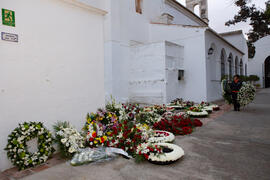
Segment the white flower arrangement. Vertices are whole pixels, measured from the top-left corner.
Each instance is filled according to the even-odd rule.
[[[243,82],[243,84],[238,94],[238,102],[239,102],[241,106],[245,106],[252,102],[255,98],[256,89],[252,84]]]
[[[84,152],[85,151],[78,153],[75,154],[70,163],[74,166],[79,165],[86,163],[89,163],[93,161],[93,157],[94,151],[86,151]]]
[[[206,106],[202,108],[203,110],[209,112],[207,113],[211,113],[213,111],[213,107],[209,106]]]
[[[179,109],[184,109],[185,108],[184,105],[181,104],[177,105],[168,104],[167,106],[168,108]]]
[[[153,162],[159,163],[174,162],[178,160],[179,159],[184,156],[184,150],[180,147],[174,144],[166,143],[157,143],[153,145],[156,145],[161,147],[165,147],[172,150],[171,152],[164,153],[158,154],[150,153],[148,160],[152,161]]]
[[[211,104],[207,107],[210,107],[214,110],[212,111],[216,111],[220,109],[221,108],[217,105],[215,104]]]
[[[150,152],[151,151],[147,148],[149,147],[151,143],[147,142],[149,143],[143,143],[138,146],[136,150],[136,154],[141,154],[139,153],[143,154],[146,154]]]
[[[59,144],[60,150],[63,156],[70,157],[75,153],[81,148],[84,148],[84,138],[76,129],[72,127],[67,123],[57,123],[59,124],[55,126],[55,132],[58,144]]]
[[[199,112],[187,111],[187,114],[194,117],[203,117],[208,116],[209,113],[207,111],[203,110],[202,112]]]
[[[175,137],[173,133],[165,131],[156,130],[156,132],[155,130],[153,136],[148,139],[148,142],[153,143],[166,143],[173,142],[175,139]]]
[[[142,141],[143,140],[145,141],[149,139],[149,137],[153,136],[154,135],[154,131],[146,124],[141,125],[143,124],[136,124],[137,128],[141,130]]]
[[[137,115],[136,122],[138,123],[150,125],[152,125],[160,121],[161,121],[162,117],[163,116],[159,116],[161,115],[157,114],[155,110],[151,110],[147,111],[143,111],[141,112]]]

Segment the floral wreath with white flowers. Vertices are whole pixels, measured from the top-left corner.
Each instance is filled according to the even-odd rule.
[[[47,161],[47,160],[52,154],[55,151],[52,145],[53,144],[53,140],[52,135],[49,130],[46,129],[41,122],[24,122],[23,124],[19,124],[19,125],[20,126],[13,130],[13,131],[8,137],[8,143],[5,149],[7,151],[7,155],[11,162],[21,170],[41,164]],[[27,142],[35,138],[37,138],[38,146],[38,151],[34,153],[32,153],[28,151]]]
[[[149,143],[142,143],[137,147],[136,154],[137,154],[135,160],[138,162],[143,161],[141,160],[145,159],[152,163],[160,165],[164,165],[173,163],[180,159],[180,158],[184,156],[184,150],[180,147],[174,144],[168,143],[153,143],[155,144]]]
[[[148,161],[155,164],[161,165],[165,165],[170,164],[175,162],[184,156],[184,150],[179,146],[174,144],[168,143],[155,143],[157,144],[153,144],[153,146],[156,146],[160,148],[162,153],[159,154],[151,153],[150,154],[148,157]]]
[[[191,107],[187,110],[187,114],[193,117],[203,117],[208,116],[209,113],[204,109],[200,106],[193,106]]]
[[[246,83],[244,82],[240,90],[239,91],[237,99],[240,105],[243,107],[247,105],[252,102],[255,98],[256,88],[250,83]]]
[[[174,141],[175,139],[175,137],[173,133],[165,131],[157,130],[155,130],[153,136],[148,139],[148,142],[153,143],[170,143]]]

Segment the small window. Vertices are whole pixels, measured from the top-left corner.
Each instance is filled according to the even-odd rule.
[[[142,1],[144,0],[135,0],[135,4],[136,10],[137,13],[142,14]]]

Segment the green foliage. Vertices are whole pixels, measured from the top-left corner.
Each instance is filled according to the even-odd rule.
[[[255,54],[255,48],[253,44],[257,40],[270,34],[270,0],[265,1],[265,9],[261,9],[256,7],[255,4],[254,4],[250,4],[251,0],[235,0],[235,5],[240,8],[237,15],[235,15],[233,20],[230,20],[224,24],[228,26],[237,24],[237,23],[250,21],[250,25],[252,28],[247,35],[248,35],[248,40],[247,44],[249,48],[249,58],[253,58]],[[254,0],[254,1],[254,3],[257,2]]]
[[[232,79],[232,76],[230,75],[224,75],[221,77],[221,81],[224,80],[228,80]]]
[[[241,81],[246,82],[256,82],[260,80],[260,79],[257,75],[243,76],[244,75],[240,76]]]
[[[66,128],[70,127],[70,126],[69,122],[65,122],[67,121],[63,122],[58,122],[54,125],[53,126],[54,131],[57,132],[61,130],[60,126],[61,127]]]
[[[224,92],[223,97],[228,104],[232,104],[232,97],[230,93],[225,93]]]
[[[255,82],[260,80],[260,78],[256,75],[250,75],[249,77],[249,81],[251,81]]]
[[[137,163],[141,163],[141,162],[145,161],[145,157],[142,155],[136,154],[134,158],[135,158],[135,162]]]
[[[248,76],[241,75],[240,78],[240,80],[244,82],[248,81]]]
[[[226,80],[222,80],[221,84],[222,88],[222,94],[224,99],[228,104],[232,104],[231,90],[230,87],[228,80],[224,79]]]
[[[111,96],[111,101],[107,102],[106,103],[105,108],[107,111],[115,113],[117,116],[120,116],[121,105],[120,107],[119,104],[117,104],[115,99]]]

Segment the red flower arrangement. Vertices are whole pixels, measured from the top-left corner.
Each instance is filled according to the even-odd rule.
[[[144,142],[144,139],[143,139],[141,130],[133,123],[126,120],[121,123],[119,123],[118,127],[113,127],[109,139],[108,137],[109,141],[107,141],[107,146],[109,147],[113,147],[120,148],[124,150],[129,154],[133,156],[134,156],[136,152],[137,146],[143,142]]]
[[[193,123],[195,127],[202,127],[203,123],[199,120],[198,119],[194,119]]]
[[[174,116],[169,115],[162,118],[161,121],[158,122],[153,125],[153,128],[157,130],[169,131],[177,135],[185,135],[190,134],[192,133],[194,128],[196,127],[200,127],[203,125],[201,121],[197,119],[193,119],[189,117],[182,115],[172,115]]]

